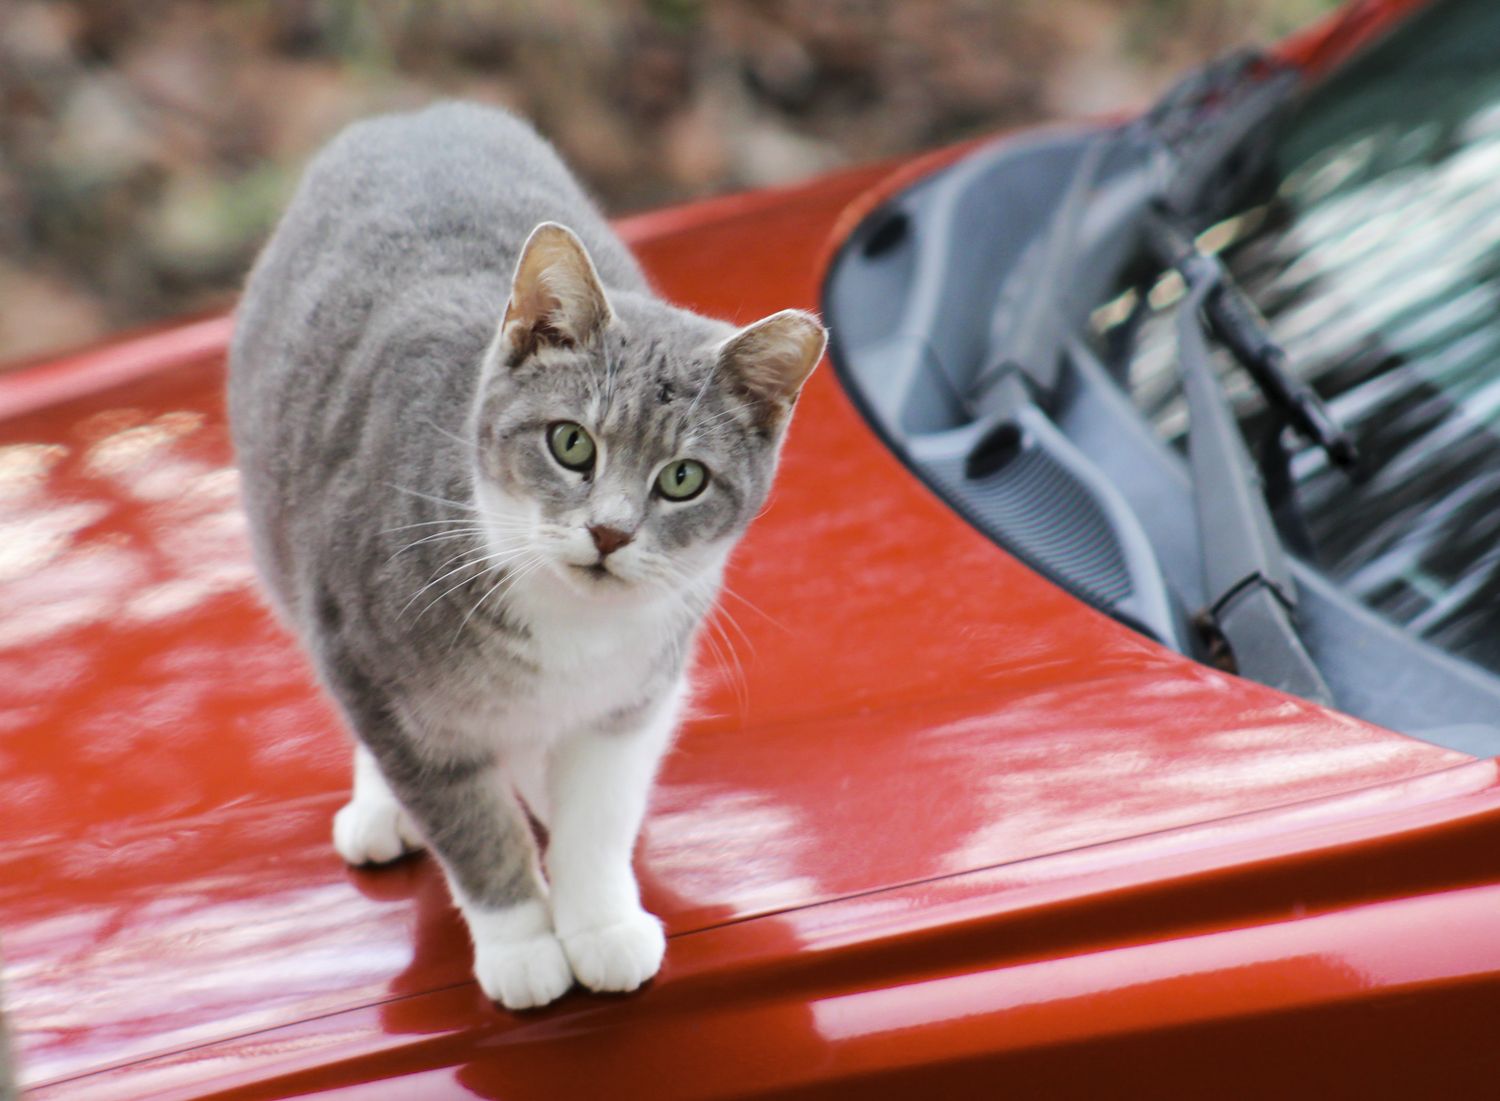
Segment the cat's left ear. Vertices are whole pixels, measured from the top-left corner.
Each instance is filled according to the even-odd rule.
[[[784,423],[805,381],[821,359],[827,340],[827,331],[814,315],[801,310],[784,310],[751,324],[727,340],[719,350],[720,369],[758,404],[765,427],[774,429]]]
[[[532,231],[520,254],[501,328],[502,359],[515,366],[542,346],[573,346],[584,342],[608,322],[612,314],[591,259],[582,243],[572,231],[557,223],[543,222]]]

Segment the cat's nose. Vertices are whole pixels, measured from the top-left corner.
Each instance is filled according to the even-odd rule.
[[[603,525],[590,525],[588,530],[602,558],[632,541],[633,533],[616,528]]]

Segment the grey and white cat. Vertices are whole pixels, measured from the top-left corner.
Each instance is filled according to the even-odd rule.
[[[283,617],[296,629],[357,738],[352,799],[335,817],[334,845],[350,864],[380,863],[425,845],[438,857],[473,938],[476,977],[487,995],[513,1009],[549,1003],[577,980],[594,990],[633,990],[658,971],[665,945],[660,922],[643,910],[630,862],[654,775],[684,706],[689,654],[732,547],[765,500],[793,402],[824,350],[825,332],[814,316],[789,309],[740,330],[665,303],[550,147],[525,124],[498,110],[451,104],[353,125],[316,158],[247,283],[230,358],[230,410],[257,562]],[[517,794],[548,830],[545,876]]]

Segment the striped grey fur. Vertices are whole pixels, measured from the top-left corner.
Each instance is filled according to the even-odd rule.
[[[691,644],[717,589],[717,568],[767,495],[791,401],[822,348],[821,326],[799,314],[747,338],[732,327],[670,305],[653,294],[638,265],[548,146],[525,124],[496,109],[446,105],[357,124],[317,157],[248,281],[231,350],[229,404],[255,555],[276,607],[304,642],[325,685],[467,904],[494,909],[540,896],[537,855],[506,777],[511,740],[571,731],[513,731],[549,668],[536,611],[516,603],[530,569],[572,569],[495,550],[507,522],[487,512],[485,493],[524,503],[541,524],[565,526],[609,496],[613,525],[630,525],[641,561],[656,563],[654,582],[633,585],[662,607],[661,627],[634,642],[640,672],[572,725],[625,736],[659,710],[681,681]],[[569,340],[541,320],[512,343],[501,327],[527,237],[545,221],[565,224],[586,250],[607,301],[607,320]],[[606,456],[595,478],[568,476],[542,443],[550,424],[586,421]],[[701,461],[711,472],[711,491],[685,507],[652,496],[653,471],[682,455]],[[789,372],[777,327],[795,329],[801,361]]]

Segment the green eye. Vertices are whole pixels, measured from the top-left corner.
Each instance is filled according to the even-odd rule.
[[[708,471],[701,463],[690,459],[680,459],[670,463],[662,469],[657,479],[657,489],[663,497],[676,501],[685,501],[698,495],[708,483]]]
[[[548,428],[548,441],[552,454],[561,465],[571,470],[583,472],[593,467],[596,451],[594,441],[582,426],[574,422],[558,422]]]

